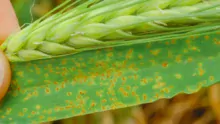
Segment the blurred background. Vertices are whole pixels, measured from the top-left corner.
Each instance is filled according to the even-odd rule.
[[[220,84],[213,85],[215,86],[202,89],[198,92],[193,94],[179,94],[173,98],[169,99],[161,99],[152,103],[145,104],[128,108],[97,113],[83,116],[66,119],[56,121],[52,122],[47,122],[43,124],[220,124]],[[42,16],[65,0],[11,0],[12,3],[18,17],[20,25],[28,24]]]
[[[28,24],[29,23],[39,18],[52,9],[66,0],[11,0],[12,3],[18,18],[20,25]]]

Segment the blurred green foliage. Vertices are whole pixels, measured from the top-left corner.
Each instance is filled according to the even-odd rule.
[[[25,24],[26,23],[30,23],[35,20],[39,18],[52,9],[66,0],[11,0],[11,2],[13,6],[19,21],[19,22],[21,26]]]
[[[32,19],[31,12],[30,13],[31,8],[32,4],[33,6],[34,0],[11,0],[11,2],[14,8],[16,14],[19,21],[19,24],[22,25],[26,23],[30,23]]]

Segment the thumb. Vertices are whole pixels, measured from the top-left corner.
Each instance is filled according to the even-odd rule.
[[[16,32],[20,30],[17,18],[14,11],[12,6],[10,2],[10,0],[1,0],[0,5],[0,44],[12,33]]]

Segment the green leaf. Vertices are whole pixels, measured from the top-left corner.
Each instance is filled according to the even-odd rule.
[[[219,71],[220,69],[220,50],[219,41],[220,37],[219,33],[207,33],[203,35],[194,35],[181,38],[169,39],[164,40],[160,39],[156,42],[136,44],[137,45],[123,46],[83,52],[78,54],[57,58],[18,63],[11,63],[13,72],[13,80],[9,92],[1,104],[0,111],[1,122],[7,123],[16,122],[42,122],[50,120],[56,120],[65,118],[108,110],[127,107],[140,104],[152,102],[161,98],[170,98],[181,92],[192,93],[197,91],[203,87],[207,87],[220,81]]]
[[[22,2],[19,0],[13,0],[12,3],[13,6],[16,14],[19,21],[19,23],[21,26],[27,23],[31,23],[33,17],[32,16],[30,12],[31,8],[31,7],[33,4],[34,0],[22,0]]]

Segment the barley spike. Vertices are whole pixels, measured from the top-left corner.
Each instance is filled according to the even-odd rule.
[[[178,37],[188,33],[199,33],[212,30],[219,30],[220,14],[220,0],[143,0],[104,0],[84,1],[78,0],[69,4],[72,0],[68,0],[57,8],[64,8],[60,12],[49,16],[53,11],[23,29],[19,32],[9,37],[1,47],[8,57],[10,61],[29,61],[39,59],[43,59],[72,54],[87,50],[120,45],[134,44],[139,39],[145,39],[149,41],[155,40],[156,36],[164,35],[164,37],[170,37],[174,35]],[[69,10],[69,8],[74,5],[75,7]]]

